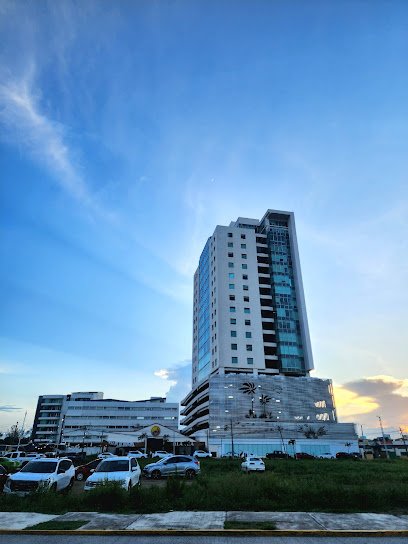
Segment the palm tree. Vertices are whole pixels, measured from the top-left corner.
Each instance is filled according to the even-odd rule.
[[[254,396],[256,392],[256,387],[255,383],[251,382],[245,382],[241,385],[243,386],[238,389],[241,391],[245,394],[250,395],[252,396],[251,401],[251,408],[250,417],[255,417],[254,408]]]
[[[162,439],[163,449],[165,449],[165,444],[169,442],[170,436],[166,434],[162,436]]]
[[[144,440],[144,453],[147,454],[147,443],[148,435],[145,433],[144,433],[139,436],[138,435],[138,440]]]
[[[266,418],[266,405],[271,401],[272,397],[268,395],[264,394],[262,394],[259,398],[261,404],[263,408],[262,418]]]

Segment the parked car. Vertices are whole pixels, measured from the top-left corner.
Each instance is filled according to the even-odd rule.
[[[158,458],[162,459],[172,454],[168,453],[170,452],[162,451],[157,451],[152,454],[152,458],[158,457]]]
[[[138,459],[147,459],[148,457],[148,455],[143,452],[139,450],[135,450],[137,451],[129,451],[127,454],[128,457],[130,457]]]
[[[336,459],[352,459],[356,460],[361,459],[361,457],[359,453],[355,452],[337,452],[336,455]]]
[[[8,472],[6,468],[1,465],[0,466],[0,492],[2,491],[5,483],[8,477]]]
[[[15,452],[10,452],[4,455],[4,458],[8,459],[17,463],[18,463],[18,466],[22,466],[32,459],[40,458],[40,454],[36,453],[27,453],[23,451],[13,451]]]
[[[234,452],[234,454],[231,452],[227,452],[221,455],[222,458],[232,458],[232,457],[236,458],[240,458],[240,454],[238,452]]]
[[[285,452],[276,450],[272,452],[266,454],[266,458],[269,459],[287,459],[292,458],[292,456]]]
[[[333,454],[329,453],[324,453],[317,456],[321,459],[333,459],[335,458]]]
[[[103,460],[85,482],[84,490],[88,491],[94,489],[99,486],[104,485],[111,482],[115,482],[128,491],[133,487],[141,484],[141,470],[136,459],[125,456],[115,456],[111,458]]]
[[[116,457],[115,455],[109,452],[105,452],[98,454],[97,458],[100,459],[104,459]]]
[[[4,488],[4,493],[14,493],[20,495],[24,495],[36,491],[41,488],[57,491],[69,490],[73,485],[75,477],[75,471],[71,460],[65,458],[52,460],[44,458],[40,458],[29,462],[18,472],[9,476],[6,481]]]
[[[0,457],[0,464],[9,472],[14,472],[19,469],[20,465],[20,463],[16,461],[6,457]]]
[[[298,452],[300,453],[296,453],[296,459],[315,459],[315,456],[312,455],[304,452]]]
[[[175,455],[171,455],[154,463],[150,463],[143,468],[143,473],[147,478],[158,479],[164,476],[177,475],[189,478],[194,478],[200,471],[200,463],[197,458],[191,456]]]
[[[203,458],[211,458],[212,456],[210,453],[203,450],[195,450],[193,453],[192,457]]]
[[[75,468],[75,474],[76,480],[81,481],[86,480],[94,471],[97,467],[102,461],[102,460],[98,458],[84,465],[79,466]]]
[[[241,470],[242,470],[248,473],[251,472],[264,472],[265,470],[265,465],[263,460],[259,457],[250,456],[245,458],[245,459],[241,464]]]

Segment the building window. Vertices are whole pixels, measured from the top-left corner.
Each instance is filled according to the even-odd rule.
[[[234,318],[230,318],[230,324],[236,324],[236,319]]]
[[[229,273],[229,279],[234,279],[235,275],[234,273]]]
[[[233,234],[229,232],[228,235],[228,237],[232,238],[233,236]]]
[[[237,364],[238,362],[238,357],[232,357],[231,360],[232,364]]]
[[[232,262],[228,262],[228,266],[229,268],[233,268],[234,267],[234,263]]]
[[[235,285],[232,283],[229,284],[229,289],[231,290],[235,289]]]
[[[244,302],[249,302],[249,297],[248,296],[244,296],[243,298]]]
[[[235,313],[236,311],[236,307],[232,306],[230,306],[229,309],[230,313]]]
[[[251,344],[247,344],[246,346],[246,350],[248,351],[252,351],[252,346]]]
[[[242,259],[247,259],[247,254],[246,253],[242,253],[241,255]]]
[[[237,350],[237,344],[231,344],[231,350]]]
[[[245,234],[241,234],[241,239],[246,239],[246,235]]]
[[[241,265],[242,269],[247,269],[247,264],[245,263]]]
[[[247,364],[251,364],[252,366],[253,362],[253,358],[252,357],[248,357],[247,360]]]
[[[247,319],[245,321],[245,325],[250,326],[251,325],[251,321]]]
[[[250,308],[244,308],[244,313],[249,314],[250,312]]]
[[[247,274],[243,274],[242,277],[243,280],[248,280],[248,275]]]
[[[252,333],[250,332],[246,332],[245,334],[246,338],[252,338]]]
[[[229,248],[233,247],[233,242],[228,242],[228,246]]]
[[[237,331],[235,330],[231,330],[230,333],[231,333],[231,337],[236,337],[237,335]]]
[[[229,252],[228,255],[229,258],[233,258],[233,256],[234,256],[232,252]]]
[[[244,243],[242,244],[241,245],[241,249],[246,249],[246,244]]]
[[[248,285],[243,285],[243,290],[247,290],[246,291],[248,290]]]
[[[229,295],[229,300],[231,301],[235,301],[235,295]]]

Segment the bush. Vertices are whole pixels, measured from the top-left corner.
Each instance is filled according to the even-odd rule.
[[[129,494],[119,483],[110,482],[103,485],[98,486],[93,490],[85,492],[83,499],[83,505],[93,510],[104,512],[109,512],[125,510],[128,504]]]

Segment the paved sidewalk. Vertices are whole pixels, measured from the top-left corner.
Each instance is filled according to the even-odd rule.
[[[72,512],[61,515],[51,515],[31,513],[6,512],[0,513],[0,529],[17,530],[27,528],[42,522],[52,520],[58,521],[77,520],[85,520],[79,530],[127,530],[131,531],[154,530],[223,530],[225,521],[240,521],[249,522],[270,521],[275,523],[278,530],[352,530],[369,531],[384,530],[388,531],[399,530],[408,530],[408,515],[396,515],[367,513],[343,514],[292,512],[187,512],[174,511],[165,513],[149,514],[109,514],[90,512]]]

